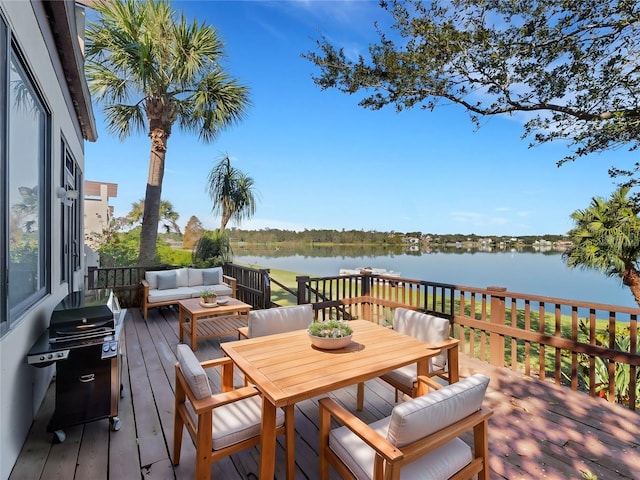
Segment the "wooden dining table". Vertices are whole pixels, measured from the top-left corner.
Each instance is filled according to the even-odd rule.
[[[275,424],[277,408],[292,409],[295,403],[348,386],[356,384],[363,385],[365,381],[406,365],[416,363],[419,375],[427,375],[429,371],[429,359],[439,354],[440,350],[412,337],[401,334],[390,329],[365,320],[356,320],[348,322],[353,330],[352,342],[346,347],[336,350],[322,350],[312,346],[306,330],[297,331],[230,342],[221,343],[221,349],[251,381],[262,394],[262,416],[260,474],[261,480],[274,478],[276,441]],[[287,471],[287,478],[292,480],[294,472]],[[286,452],[292,456],[294,452]]]

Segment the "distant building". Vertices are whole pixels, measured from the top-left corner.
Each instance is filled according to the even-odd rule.
[[[113,183],[99,182],[86,180],[84,183],[84,233],[85,243],[95,250],[97,237],[101,235],[107,228],[113,216],[113,208],[109,203],[109,199],[117,196],[118,185]]]

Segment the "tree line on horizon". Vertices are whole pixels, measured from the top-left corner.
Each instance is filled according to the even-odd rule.
[[[443,234],[425,233],[418,231],[411,232],[350,230],[314,229],[299,231],[276,229],[249,230],[236,228],[230,228],[227,232],[232,243],[244,242],[249,243],[281,243],[288,242],[311,243],[352,244],[378,244],[401,245],[407,243],[452,244],[469,242],[478,243],[485,241],[496,243],[512,243],[532,245],[537,241],[543,240],[549,242],[568,241],[567,235],[553,234],[518,236],[504,235],[487,235],[452,233]]]

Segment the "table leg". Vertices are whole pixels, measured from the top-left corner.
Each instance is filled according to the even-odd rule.
[[[267,398],[263,396],[262,403],[262,415],[261,438],[260,465],[260,479],[273,479],[275,470],[276,442],[276,409],[275,405],[271,404]]]
[[[295,476],[295,434],[294,405],[288,405],[283,409],[285,410],[286,426],[286,459],[287,465],[286,476],[287,480],[294,480]]]
[[[181,343],[183,340],[184,329],[185,317],[185,309],[180,304],[179,309],[179,337]]]
[[[195,314],[191,314],[191,348],[194,353],[197,349],[197,317]]]
[[[357,388],[357,411],[361,411],[363,410],[364,402],[364,390],[365,386],[364,382],[360,382],[362,383],[358,383]]]
[[[429,360],[427,359],[422,359],[417,362],[417,376],[428,376],[429,374]]]

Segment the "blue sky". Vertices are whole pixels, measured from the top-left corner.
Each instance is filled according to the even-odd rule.
[[[375,112],[357,106],[358,98],[334,90],[320,91],[310,76],[318,71],[301,54],[315,49],[315,40],[324,35],[351,55],[366,54],[368,44],[376,40],[374,21],[388,22],[388,14],[374,1],[179,1],[172,4],[188,17],[215,26],[226,46],[225,69],[250,88],[252,105],[243,122],[221,133],[215,143],[203,144],[194,136],[175,129],[169,138],[162,198],[173,203],[183,227],[193,214],[210,230],[219,226],[219,218],[213,217],[205,183],[209,172],[222,155],[229,154],[235,166],[254,179],[259,198],[255,217],[236,226],[247,229],[279,228],[291,230],[318,229],[349,229],[406,232],[512,235],[562,234],[572,228],[571,212],[588,207],[593,196],[608,197],[616,187],[607,174],[609,166],[629,167],[638,156],[624,149],[594,156],[557,168],[556,162],[569,152],[562,142],[528,149],[528,140],[522,140],[522,123],[515,117],[484,118],[482,129],[475,130],[462,106],[444,105],[431,112],[418,109],[397,113],[392,106]],[[85,179],[119,184],[118,196],[111,200],[116,216],[125,216],[134,202],[144,197],[148,173],[149,137],[141,134],[121,142],[106,131],[100,105],[94,105],[99,137],[98,142],[86,144]]]

